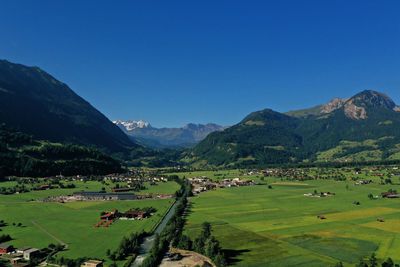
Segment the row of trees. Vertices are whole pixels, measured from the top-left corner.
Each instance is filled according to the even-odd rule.
[[[160,235],[156,237],[154,244],[148,256],[143,263],[141,267],[153,267],[158,266],[164,255],[168,250],[169,245],[183,249],[189,250],[193,250],[212,259],[215,264],[219,267],[227,266],[226,258],[221,247],[219,242],[212,234],[211,224],[207,222],[203,223],[201,235],[193,241],[187,236],[182,234],[185,223],[184,215],[188,205],[187,197],[191,196],[192,190],[190,183],[186,180],[179,179],[177,176],[173,176],[168,179],[170,180],[174,180],[181,184],[181,189],[175,193],[176,195],[178,203],[173,217],[169,221],[165,229]]]
[[[361,259],[359,263],[355,265],[357,266],[356,267],[379,267],[378,260],[376,257],[375,253],[374,253],[367,259]],[[392,259],[390,258],[389,258],[383,262],[380,266],[385,267],[398,267],[399,265],[394,263]]]
[[[172,244],[173,245],[178,243],[181,236],[182,232],[185,222],[183,217],[188,203],[187,198],[191,193],[191,187],[190,183],[186,180],[178,179],[180,178],[173,176],[168,180],[174,180],[180,184],[181,188],[176,193],[177,202],[175,212],[160,235],[156,236],[153,246],[149,253],[149,254],[142,264],[142,267],[155,267],[159,265],[164,255],[168,250],[169,245]]]
[[[354,266],[357,267],[380,267],[378,266],[385,267],[400,267],[400,265],[399,264],[395,264],[393,260],[390,257],[388,258],[380,264],[379,263],[378,258],[377,260],[376,256],[374,252],[368,259],[360,259],[360,261]],[[340,262],[336,264],[335,267],[342,267],[344,266],[342,262]]]
[[[124,237],[121,241],[117,249],[113,252],[109,251],[108,249],[106,253],[109,258],[113,261],[119,260],[123,260],[130,255],[137,253],[138,253],[140,246],[141,242],[142,242],[144,237],[147,235],[144,231],[140,233],[133,233],[128,237]]]
[[[84,262],[88,260],[88,258],[83,258],[85,257],[74,259],[70,259],[62,257],[58,258],[50,259],[47,262],[56,264],[60,266],[73,267],[80,267]]]
[[[187,236],[183,235],[180,239],[177,247],[182,249],[195,251],[208,257],[213,260],[213,261],[218,267],[227,265],[226,257],[221,247],[219,242],[212,234],[212,228],[210,223],[204,222],[202,225],[202,230],[199,236],[193,241]]]

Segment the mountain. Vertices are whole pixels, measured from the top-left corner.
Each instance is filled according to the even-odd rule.
[[[205,138],[209,134],[216,131],[220,131],[224,129],[224,127],[219,125],[210,123],[205,125],[201,124],[188,124],[180,128],[158,128],[152,127],[149,123],[142,120],[137,121],[129,120],[127,121],[119,120],[113,122],[118,126],[135,141],[143,145],[155,148],[167,148],[190,147],[196,144]]]
[[[365,90],[348,99],[336,98],[326,104],[303,110],[293,111],[283,114],[268,109],[252,113],[238,124],[223,131],[211,134],[204,140],[194,147],[188,158],[198,164],[210,164],[220,166],[234,165],[238,166],[271,164],[276,163],[329,162],[333,161],[344,162],[386,160],[395,160],[400,159],[400,108],[387,95],[371,90]]]
[[[48,140],[55,142],[67,142],[86,145],[92,145],[113,152],[119,152],[131,147],[136,146],[121,130],[90,104],[74,92],[65,84],[59,81],[49,74],[37,67],[32,67],[11,63],[5,60],[0,60],[0,122],[19,131],[32,135],[35,139]]]
[[[137,121],[131,120],[125,121],[121,120],[117,120],[112,122],[124,130],[130,132],[128,131],[132,131],[138,128],[142,129],[145,128],[150,128],[151,126],[148,122],[141,120]]]
[[[123,171],[120,163],[116,160],[96,149],[77,145],[69,144],[53,143],[48,141],[36,140],[31,136],[14,130],[5,126],[4,124],[0,124],[0,180],[5,176],[29,176],[38,177],[53,176],[61,174],[66,175],[97,175],[114,173]]]
[[[296,155],[291,151],[302,145],[302,139],[294,131],[300,123],[299,119],[279,113],[269,109],[266,109],[261,111],[252,113],[244,119],[238,124],[219,132],[212,133],[204,140],[194,147],[193,152],[195,157],[197,157],[201,160],[206,160],[208,164],[219,165],[244,164],[258,162],[283,163],[286,162]]]

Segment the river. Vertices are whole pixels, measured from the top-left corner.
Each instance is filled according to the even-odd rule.
[[[176,201],[169,210],[162,220],[158,225],[151,236],[146,237],[142,243],[140,247],[138,256],[136,258],[132,264],[131,267],[139,267],[147,256],[148,256],[149,252],[153,246],[156,235],[156,234],[160,234],[164,229],[166,226],[168,222],[174,214],[177,206],[178,205],[178,201]]]

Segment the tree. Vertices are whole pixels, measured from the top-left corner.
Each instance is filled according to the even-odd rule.
[[[110,254],[109,257],[112,261],[115,261],[117,257],[116,253],[114,252]]]
[[[382,263],[382,267],[393,267],[395,266],[393,260],[390,258],[389,258],[384,262]]]
[[[201,237],[197,237],[199,238],[196,238],[193,244],[193,247],[194,251],[199,252],[197,253],[203,254],[204,252],[204,241]]]
[[[211,258],[215,258],[216,256],[220,251],[220,247],[219,242],[215,239],[216,238],[212,236],[206,240],[205,245],[204,251],[206,256],[210,257]]]
[[[187,236],[186,235],[182,235],[180,238],[179,242],[178,243],[178,248],[187,250],[191,250],[192,248],[192,243],[193,243],[191,239]]]
[[[342,262],[338,262],[335,266],[336,267],[343,267],[343,263]]]
[[[204,222],[202,225],[202,237],[205,239],[209,238],[211,235],[211,224],[208,222]]]
[[[219,254],[215,256],[214,261],[215,265],[218,267],[222,267],[227,266],[227,263],[224,256],[221,254]]]
[[[369,264],[365,263],[366,262],[362,259],[361,258],[358,264],[356,264],[356,267],[368,267],[368,265]]]
[[[376,267],[378,266],[377,259],[375,253],[372,253],[372,254],[369,259],[370,267]]]

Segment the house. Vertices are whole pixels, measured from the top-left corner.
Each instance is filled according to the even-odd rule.
[[[0,255],[6,254],[14,251],[14,249],[12,245],[6,244],[2,243],[4,244],[0,244]]]
[[[45,185],[40,185],[38,189],[41,190],[46,190],[51,189],[51,186],[47,184],[43,184]]]
[[[116,219],[118,212],[118,210],[113,210],[115,211],[104,213],[106,214],[101,215],[101,220],[111,221],[115,219]]]
[[[132,190],[131,188],[114,188],[113,187],[112,192],[116,193],[117,192],[128,192]]]
[[[138,210],[130,210],[121,215],[124,217],[132,219],[143,219],[149,216],[150,215],[146,212]]]
[[[30,247],[24,247],[16,249],[16,252],[22,254],[26,251],[32,248]]]
[[[29,261],[30,260],[34,258],[40,254],[40,251],[39,250],[35,248],[30,248],[32,249],[27,249],[29,250],[24,251],[23,255],[24,259]]]
[[[103,262],[98,260],[89,260],[85,262],[80,266],[83,267],[103,267]]]

